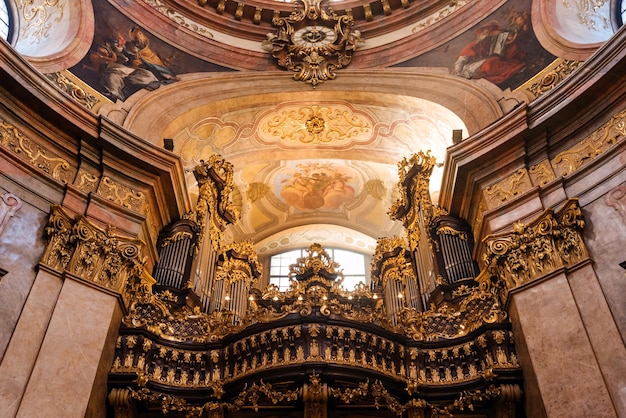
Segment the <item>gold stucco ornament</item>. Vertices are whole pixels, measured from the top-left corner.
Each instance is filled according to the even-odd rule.
[[[293,78],[297,81],[304,81],[314,87],[327,80],[335,79],[336,75],[335,71],[348,65],[355,50],[363,42],[359,31],[352,28],[354,21],[351,15],[338,15],[322,0],[298,0],[295,5],[295,10],[287,17],[281,17],[277,12],[271,22],[278,28],[276,33],[268,33],[267,38],[262,44],[263,48],[270,52],[277,61],[278,66],[294,72]]]

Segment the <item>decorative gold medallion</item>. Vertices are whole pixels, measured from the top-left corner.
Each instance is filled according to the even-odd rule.
[[[353,17],[346,15],[339,16],[326,4],[322,5],[323,0],[298,0],[294,11],[286,18],[275,15],[273,21],[274,26],[278,27],[277,33],[268,33],[263,45],[278,61],[279,66],[294,72],[293,80],[300,80],[310,84],[314,87],[326,80],[336,78],[335,70],[345,67],[350,63],[353,53],[362,41],[359,31],[351,29],[354,23]]]

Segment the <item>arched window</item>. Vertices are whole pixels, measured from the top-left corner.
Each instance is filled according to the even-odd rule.
[[[325,248],[325,250],[333,261],[339,264],[344,276],[343,287],[348,290],[353,290],[359,282],[369,284],[369,268],[367,262],[368,258],[364,254],[348,250],[332,248]],[[296,263],[298,258],[306,257],[307,253],[305,249],[296,249],[274,255],[270,257],[270,268],[269,283],[277,285],[282,292],[289,288],[289,266]]]
[[[616,31],[622,26],[623,26],[626,21],[626,0],[612,0],[611,3],[612,15],[613,19],[612,21],[614,30]]]
[[[11,32],[11,25],[9,9],[8,5],[6,0],[0,0],[0,38],[5,40],[9,40],[9,36]]]

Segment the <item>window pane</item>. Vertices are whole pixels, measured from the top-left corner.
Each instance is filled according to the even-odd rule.
[[[363,282],[365,285],[366,281],[366,280],[365,276],[345,276],[342,285],[342,287],[348,290],[353,290],[359,282]]]
[[[340,265],[343,270],[344,275],[357,274],[364,274],[365,270],[364,255],[344,250],[334,250],[334,261],[340,264]]]
[[[367,284],[365,256],[362,254],[346,250],[336,249],[324,249],[333,260],[340,265],[339,269],[343,272],[344,276],[343,287],[348,290],[353,290],[357,283],[362,282]],[[289,271],[289,265],[295,264],[298,258],[303,257],[307,254],[305,249],[297,249],[274,255],[270,257],[270,264],[269,268],[270,274],[269,282],[278,286],[281,291],[286,291],[289,287],[289,281],[288,277]]]
[[[0,0],[0,37],[6,40],[8,37],[10,24],[9,19],[8,8],[5,0]]]

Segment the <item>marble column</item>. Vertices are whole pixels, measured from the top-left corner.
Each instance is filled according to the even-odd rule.
[[[16,417],[65,417],[103,417],[107,414],[104,408],[106,396],[106,376],[112,362],[116,336],[122,313],[117,297],[80,281],[67,278],[64,283],[47,330]]]
[[[585,318],[590,313],[581,313],[574,293],[564,271],[554,276],[512,293],[510,297],[509,312],[518,348],[518,353],[525,377],[526,412],[529,417],[560,417],[573,416],[606,418],[618,416],[603,375],[603,371],[594,351],[594,345],[586,327]]]
[[[18,323],[10,341],[0,367],[0,417],[15,417],[43,341],[63,283],[58,273],[43,267],[39,270],[24,306]]]

